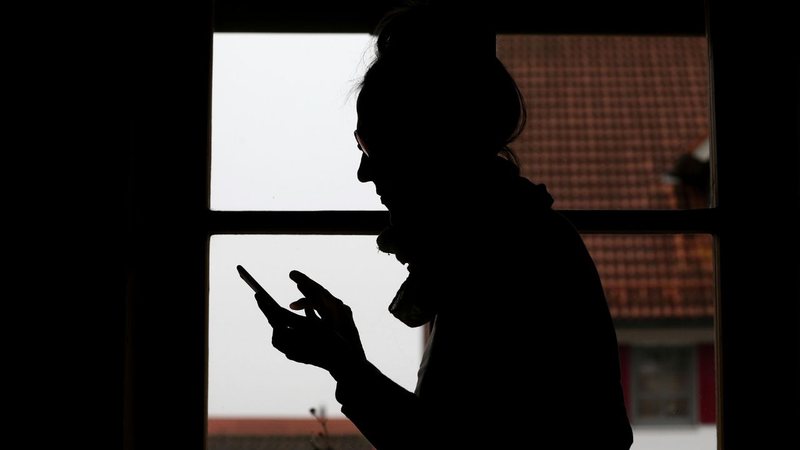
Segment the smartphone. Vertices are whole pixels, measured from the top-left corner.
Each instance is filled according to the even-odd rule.
[[[237,265],[236,267],[239,274],[242,279],[252,288],[254,292],[258,293],[262,293],[266,294],[266,290],[253,278],[251,274],[245,270],[243,266]]]
[[[241,265],[237,265],[237,270],[240,276],[253,290],[257,294],[262,294],[261,298],[257,297],[259,306],[269,322],[273,327],[278,326],[285,326],[288,319],[288,311],[284,310],[248,272]]]

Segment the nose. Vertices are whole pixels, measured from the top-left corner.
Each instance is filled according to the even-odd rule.
[[[357,172],[357,177],[360,182],[365,183],[369,182],[374,180],[373,168],[371,166],[372,164],[369,158],[364,154],[362,154],[359,166]]]

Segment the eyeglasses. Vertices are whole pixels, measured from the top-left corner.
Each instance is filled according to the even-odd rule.
[[[368,157],[370,156],[366,145],[363,140],[360,136],[358,132],[358,130],[354,130],[354,136],[356,140],[359,151],[360,150]]]

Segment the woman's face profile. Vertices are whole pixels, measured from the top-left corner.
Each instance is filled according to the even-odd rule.
[[[355,142],[361,154],[357,175],[358,180],[363,183],[374,183],[377,195],[392,215],[393,223],[411,217],[417,211],[427,208],[432,199],[436,198],[445,177],[433,162],[433,158],[425,157],[427,149],[417,142],[423,138],[413,131],[408,129],[389,131],[385,128],[377,130],[366,125],[367,121],[359,120],[355,135]]]
[[[399,197],[404,195],[409,188],[407,181],[411,175],[401,168],[406,165],[398,157],[403,154],[385,143],[389,139],[380,139],[384,136],[377,137],[364,131],[363,127],[354,132],[358,148],[361,152],[361,158],[357,173],[358,180],[363,183],[371,182],[375,185],[376,193],[380,198],[381,202],[388,208],[392,210]]]

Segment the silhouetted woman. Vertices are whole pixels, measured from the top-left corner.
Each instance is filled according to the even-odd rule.
[[[392,220],[378,238],[378,247],[407,265],[409,275],[388,309],[410,327],[430,326],[430,334],[418,374],[417,389],[411,393],[392,381],[367,361],[349,308],[299,271],[289,274],[306,297],[292,304],[292,309],[306,309],[306,318],[280,308],[266,293],[255,296],[273,326],[273,344],[291,359],[328,369],[337,382],[336,396],[344,412],[377,449],[486,448],[628,449],[633,441],[622,397],[616,336],[598,275],[580,236],[567,220],[551,208],[553,200],[544,187],[521,177],[508,145],[519,135],[525,123],[525,106],[514,80],[495,56],[494,33],[475,20],[431,7],[406,7],[387,16],[377,30],[377,58],[365,74],[357,100],[357,144],[362,151],[358,180],[373,183]]]

